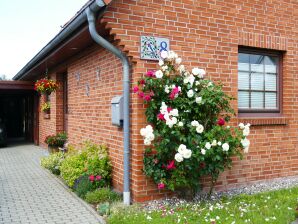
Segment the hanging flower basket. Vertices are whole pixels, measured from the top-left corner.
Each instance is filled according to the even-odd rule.
[[[38,80],[35,83],[34,89],[38,92],[42,94],[46,94],[49,95],[53,92],[54,92],[58,89],[58,85],[57,82],[51,79],[45,78]]]
[[[46,113],[49,113],[50,112],[50,108],[51,108],[50,102],[46,102],[42,104],[40,108],[40,110]]]

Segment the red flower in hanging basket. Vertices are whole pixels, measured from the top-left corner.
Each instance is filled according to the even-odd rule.
[[[39,80],[38,80],[35,82],[34,89],[38,92],[42,94],[50,94],[58,89],[58,85],[57,82],[51,79],[44,78]]]

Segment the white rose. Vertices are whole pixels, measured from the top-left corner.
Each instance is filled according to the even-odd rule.
[[[203,125],[199,124],[196,128],[196,132],[200,134],[204,131],[204,129]]]
[[[166,51],[161,51],[160,56],[162,57],[160,58],[166,59],[168,56],[168,52]]]
[[[197,75],[199,74],[199,68],[196,67],[192,69],[192,74],[196,76]]]
[[[165,71],[169,68],[168,67],[167,65],[163,66],[162,65],[162,70]]]
[[[249,127],[246,126],[243,131],[243,135],[246,136],[248,136],[250,132],[250,131]]]
[[[179,127],[183,127],[184,123],[183,125],[183,122],[180,121],[179,123],[178,121],[178,125]]]
[[[159,64],[158,62],[159,66],[163,66],[164,65],[164,61],[163,60],[159,60]]]
[[[183,161],[183,157],[180,153],[176,153],[175,156],[175,160],[178,162],[182,162]]]
[[[160,70],[156,71],[155,74],[156,78],[162,78],[163,76],[163,72]]]
[[[146,135],[146,139],[150,140],[148,141],[153,141],[155,137],[153,133],[148,133],[150,134]]]
[[[145,140],[144,138],[144,144],[148,146],[151,145],[151,141],[150,140],[146,138]]]
[[[168,87],[166,84],[165,89],[164,91],[167,93],[170,93],[169,87]]]
[[[199,124],[199,122],[195,120],[191,122],[191,126],[197,127]]]
[[[208,141],[205,145],[206,150],[207,149],[210,149],[211,147],[211,145]]]
[[[193,90],[189,90],[187,93],[188,98],[190,98],[194,96],[194,91]]]
[[[196,86],[200,85],[200,81],[196,81],[195,84]]]
[[[227,143],[225,143],[222,145],[223,151],[228,151],[229,149],[229,144]]]
[[[192,151],[188,149],[186,150],[184,150],[182,156],[186,159],[190,158],[192,154]]]
[[[242,123],[239,123],[239,127],[240,129],[244,129],[245,127],[246,126]]]
[[[182,59],[180,58],[176,58],[175,61],[175,63],[179,65],[180,63],[181,65]]]
[[[170,115],[175,116],[175,117],[180,116],[177,114],[179,114],[177,109],[174,109],[170,111]]]
[[[245,138],[241,140],[241,143],[244,149],[244,153],[248,153],[249,148],[250,144],[250,141],[246,138]]]
[[[201,149],[201,154],[204,155],[206,154],[206,150],[205,149]]]
[[[188,81],[191,85],[192,87],[195,80],[195,77],[193,75],[189,75],[188,77]]]
[[[202,97],[196,97],[195,101],[196,101],[197,104],[201,104],[202,102]]]
[[[173,124],[177,124],[178,121],[176,117],[172,117],[172,122]]]
[[[178,151],[182,156],[183,154],[183,152],[188,149],[186,147],[184,144],[182,144],[178,147]]]
[[[172,128],[174,124],[172,120],[170,119],[166,119],[166,126],[167,124],[169,128]]]
[[[151,125],[147,125],[146,128],[147,131],[149,132],[153,132],[153,127]]]
[[[189,80],[188,77],[184,78],[184,81],[183,79],[184,84],[186,84],[190,81]]]
[[[216,146],[217,145],[217,141],[215,140],[213,140],[211,144],[211,146]]]
[[[185,66],[183,65],[181,65],[178,67],[178,71],[181,73],[185,71]]]
[[[220,141],[216,144],[219,146],[223,145],[222,144]]]
[[[146,128],[142,128],[140,131],[141,136],[146,136],[147,134],[147,129]]]
[[[199,69],[198,73],[198,77],[201,78],[203,78],[206,73],[204,69]]]

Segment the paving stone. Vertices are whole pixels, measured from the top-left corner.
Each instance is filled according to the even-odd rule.
[[[87,206],[56,179],[56,177],[50,174],[39,165],[40,158],[47,154],[45,150],[32,145],[19,145],[11,147],[0,148],[0,224],[30,223],[33,224],[45,223],[54,224],[54,223],[61,224],[89,224],[101,223],[100,217],[94,213],[91,207]],[[83,221],[81,217],[86,217]]]

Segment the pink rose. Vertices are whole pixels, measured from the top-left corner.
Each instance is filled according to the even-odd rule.
[[[144,93],[142,92],[138,92],[138,96],[141,98],[144,98]]]
[[[219,118],[219,120],[217,122],[218,125],[223,126],[225,124],[225,120],[223,118]]]
[[[146,75],[149,77],[155,77],[155,71],[151,70],[150,70],[148,71],[147,71]]]
[[[150,101],[151,100],[151,96],[149,95],[145,95],[144,98],[145,101]]]
[[[175,161],[173,160],[171,161],[170,162],[167,166],[166,169],[168,170],[172,170],[176,168],[175,165]]]
[[[133,87],[133,92],[136,93],[139,91],[139,87],[138,86],[134,86],[136,87]]]
[[[159,183],[158,185],[158,189],[164,189],[165,188],[165,184],[163,183]]]
[[[95,177],[96,181],[100,181],[102,177],[99,175],[98,175]]]
[[[157,116],[157,117],[159,120],[163,120],[164,121],[165,120],[164,115],[165,114],[159,113]]]
[[[94,175],[90,175],[89,178],[89,179],[92,183],[95,179]]]

